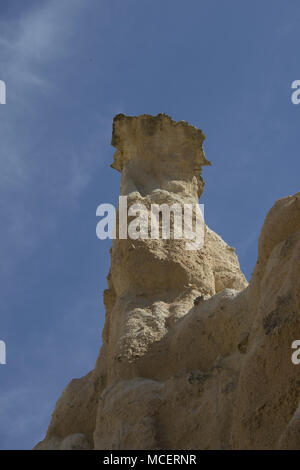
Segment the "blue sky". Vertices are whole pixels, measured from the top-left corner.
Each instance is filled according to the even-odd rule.
[[[56,401],[71,378],[82,376],[93,368],[100,346],[104,315],[102,296],[109,267],[109,242],[96,239],[96,207],[103,202],[117,203],[120,175],[110,168],[114,148],[110,146],[112,119],[117,112],[132,115],[166,113],[176,120],[185,120],[202,129],[206,135],[205,150],[213,165],[203,170],[206,187],[201,202],[205,204],[206,223],[236,249],[243,270],[249,280],[256,260],[258,238],[266,213],[277,199],[299,191],[299,147],[300,107],[291,104],[291,82],[300,78],[300,5],[298,0],[249,1],[233,0],[41,0],[8,0],[0,4],[0,77],[7,85],[7,105],[0,105],[0,208],[2,221],[0,235],[0,281],[1,285],[0,338],[7,344],[7,365],[0,365],[0,449],[30,448],[43,437]]]

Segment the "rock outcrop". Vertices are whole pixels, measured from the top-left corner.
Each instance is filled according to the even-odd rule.
[[[110,272],[108,278],[108,288],[104,293],[106,317],[101,350],[94,370],[81,379],[74,379],[66,388],[57,403],[45,438],[35,449],[255,449],[300,448],[300,388],[299,369],[291,361],[291,345],[300,335],[300,192],[277,202],[268,214],[260,236],[258,260],[249,286],[239,267],[238,259],[233,249],[208,227],[204,227],[204,245],[198,250],[186,250],[186,239],[116,238],[112,243]],[[121,196],[127,196],[128,206],[142,203],[148,210],[152,204],[196,204],[203,191],[202,166],[210,164],[204,155],[202,144],[205,137],[201,131],[184,122],[175,122],[164,114],[155,117],[144,115],[137,117],[115,116],[112,143],[116,150],[112,167],[121,172]]]

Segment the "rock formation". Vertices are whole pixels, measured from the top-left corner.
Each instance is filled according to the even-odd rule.
[[[168,239],[114,239],[112,245],[108,288],[104,293],[106,317],[101,350],[94,369],[84,377],[72,380],[58,400],[45,438],[35,449],[255,449],[300,448],[300,387],[299,370],[291,361],[291,345],[300,335],[300,192],[278,201],[267,215],[260,238],[258,260],[249,286],[241,271],[234,250],[209,228],[205,227],[205,243],[199,251],[186,250],[186,240]],[[204,187],[201,171],[203,165],[209,165],[201,146],[205,137],[201,131],[184,122],[175,122],[165,115],[154,116],[144,115],[137,117],[115,116],[112,143],[116,150],[112,167],[121,172],[121,195],[128,197],[128,204],[142,203],[149,209],[150,204],[197,203]]]

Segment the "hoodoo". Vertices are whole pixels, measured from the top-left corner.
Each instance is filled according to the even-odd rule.
[[[258,260],[249,286],[241,271],[235,251],[205,225],[203,246],[198,250],[186,250],[186,239],[116,238],[112,242],[110,271],[108,275],[108,287],[104,294],[106,317],[100,353],[93,370],[82,378],[72,380],[57,402],[45,439],[37,445],[35,449],[255,449],[300,448],[300,392],[299,369],[291,360],[293,341],[300,338],[300,192],[278,201],[268,214],[260,236]],[[204,133],[184,121],[176,122],[164,114],[133,117],[119,115],[114,118],[112,144],[116,149],[112,167],[121,173],[121,196],[126,196],[128,205],[141,204],[147,208],[154,204],[196,204],[203,191],[202,167],[210,164],[203,151]]]

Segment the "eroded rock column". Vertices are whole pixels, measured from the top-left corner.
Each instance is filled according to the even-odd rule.
[[[211,231],[204,228],[205,234],[204,246],[198,250],[187,250],[187,239],[119,239],[113,240],[111,256],[111,270],[109,278],[110,287],[105,296],[110,299],[114,298],[109,315],[109,331],[107,338],[108,382],[136,375],[137,371],[133,364],[150,350],[153,343],[161,340],[171,326],[191,308],[196,297],[208,298],[225,287],[243,287],[247,284],[239,269],[235,254],[220,238]],[[202,131],[182,121],[177,123],[163,113],[155,117],[147,115],[136,117],[116,116],[114,120],[112,142],[116,149],[112,166],[122,173],[120,194],[127,197],[128,207],[137,204],[142,204],[150,210],[151,204],[165,204],[169,207],[177,203],[182,209],[186,203],[195,208],[203,191],[202,167],[211,163],[206,159],[202,145],[205,137]]]

